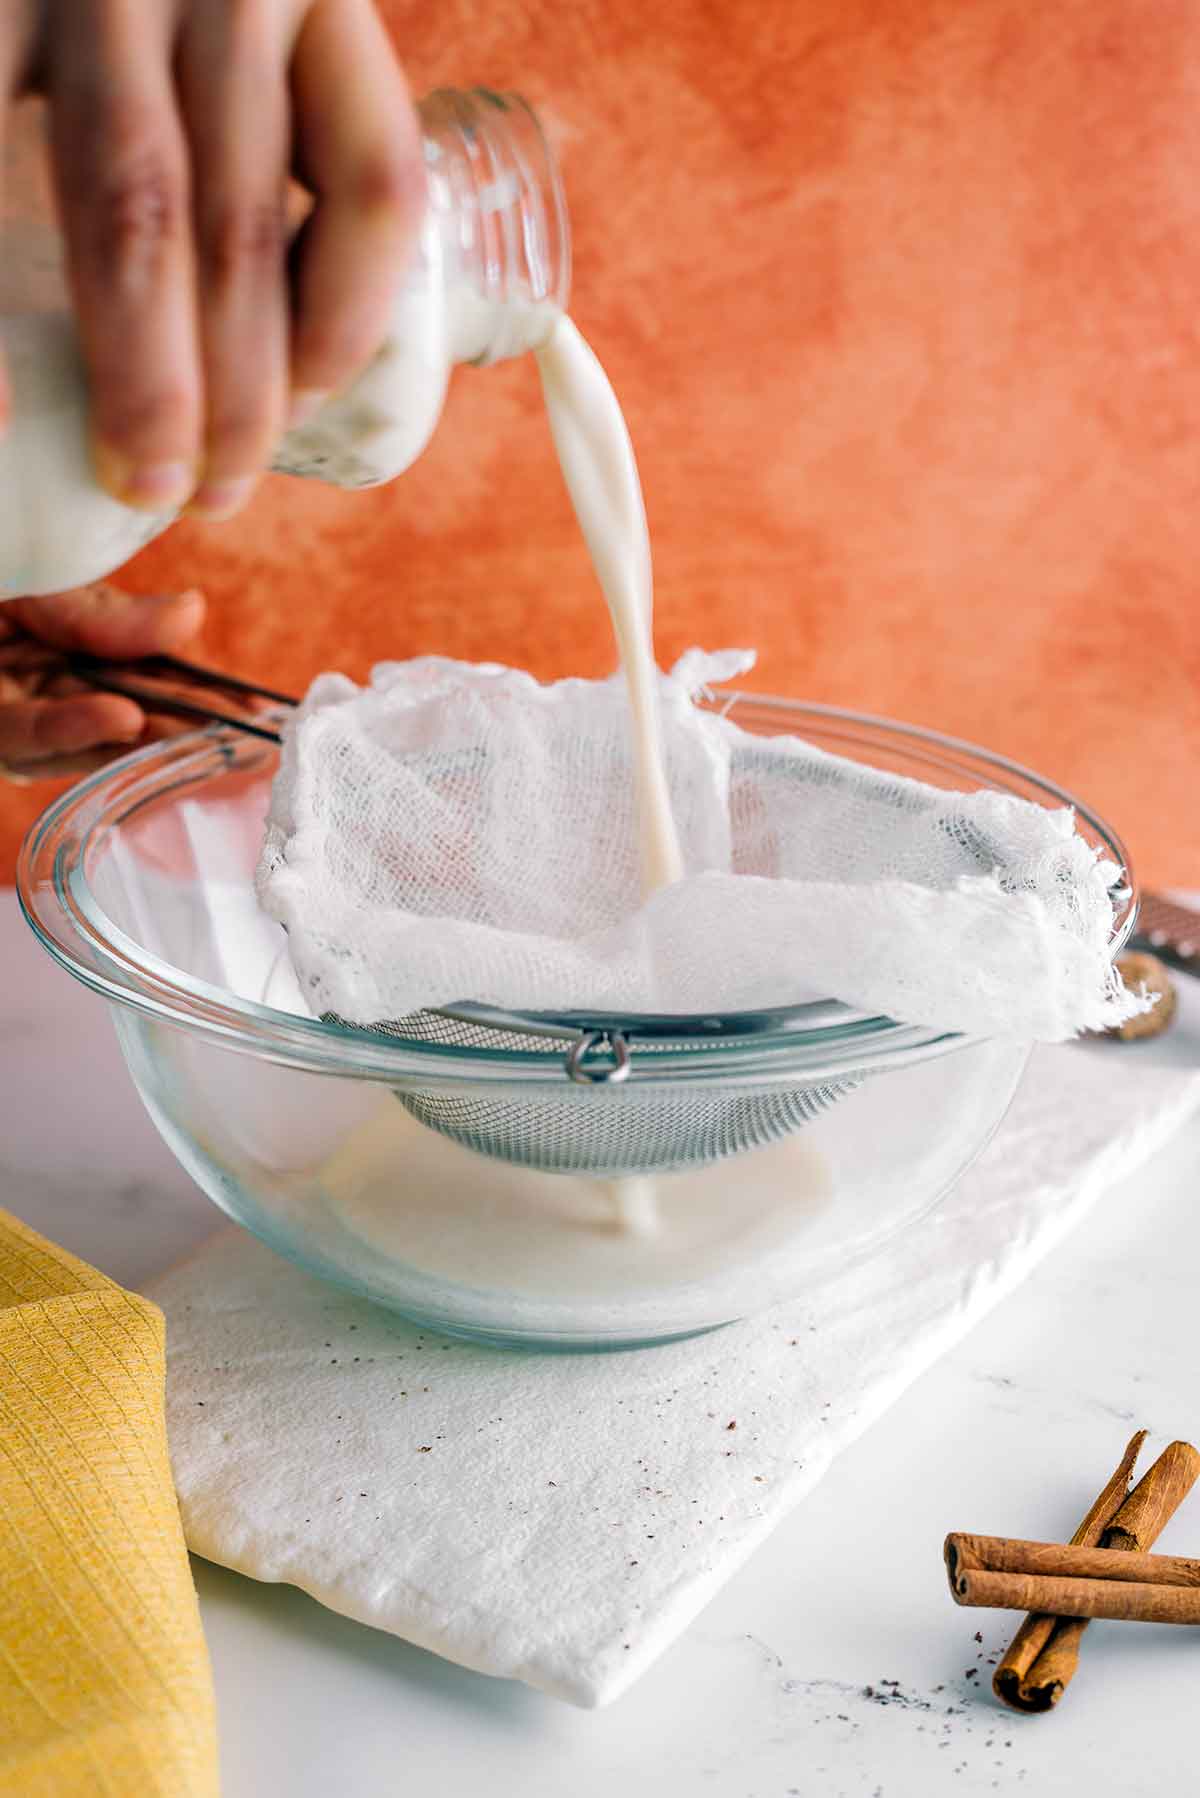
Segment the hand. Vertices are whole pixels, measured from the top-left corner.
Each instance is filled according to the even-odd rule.
[[[182,651],[202,627],[205,601],[195,592],[165,599],[130,597],[105,584],[44,598],[12,601],[0,607],[0,776],[19,783],[90,772],[139,743],[188,727],[146,715],[138,704],[124,697],[89,690],[66,675],[64,651],[82,651],[120,661]]]
[[[104,487],[128,504],[160,512],[186,503],[209,518],[228,517],[244,503],[287,422],[301,422],[332,392],[344,388],[380,346],[423,200],[424,179],[418,127],[406,85],[372,0],[3,0],[0,4],[0,144],[9,104],[25,92],[42,92],[48,101],[53,169],[67,246],[68,268],[91,386],[96,469]],[[291,172],[313,198],[307,218],[290,246],[285,225]]]

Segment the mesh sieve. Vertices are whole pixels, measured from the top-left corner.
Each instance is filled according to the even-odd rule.
[[[768,1144],[805,1126],[860,1083],[857,1077],[801,1083],[735,1081],[714,1051],[770,1046],[851,1012],[832,1003],[706,1019],[517,1014],[468,1005],[424,1012],[374,1025],[371,1030],[398,1040],[438,1045],[449,1050],[493,1050],[527,1064],[520,1082],[395,1089],[400,1102],[421,1123],[478,1154],[540,1171],[613,1178],[694,1169]],[[530,1080],[533,1066],[547,1077]],[[325,1021],[346,1027],[334,1014]]]

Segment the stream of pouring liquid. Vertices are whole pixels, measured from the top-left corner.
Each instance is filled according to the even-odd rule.
[[[643,899],[682,877],[683,861],[666,779],[653,642],[651,556],[642,490],[632,445],[620,406],[602,366],[573,323],[561,315],[537,356],[549,421],[564,479],[610,614],[630,701]],[[625,1230],[647,1235],[658,1227],[653,1179],[639,1175],[611,1183],[618,1224]]]
[[[560,316],[548,340],[537,353],[548,416],[563,475],[600,585],[606,599],[629,694],[644,898],[682,877],[683,865],[665,773],[652,628],[652,585],[650,548],[641,485],[630,438],[617,398],[599,361],[569,318]]]

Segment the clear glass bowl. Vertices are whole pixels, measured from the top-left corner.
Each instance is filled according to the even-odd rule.
[[[149,1115],[181,1162],[220,1208],[278,1251],[317,1273],[434,1328],[502,1343],[553,1349],[646,1345],[715,1327],[799,1294],[881,1247],[935,1205],[984,1145],[1003,1116],[1030,1051],[1025,1045],[952,1036],[849,1013],[811,1027],[689,1051],[685,1069],[671,1054],[634,1057],[637,1090],[671,1099],[703,1082],[713,1087],[851,1088],[796,1133],[767,1147],[656,1182],[659,1229],[618,1228],[611,1185],[574,1175],[531,1173],[479,1155],[424,1127],[395,1096],[434,1093],[474,1098],[561,1092],[565,1078],[561,1054],[386,1038],[311,1017],[292,975],[282,931],[257,910],[252,881],[277,750],[258,741],[215,730],[152,746],[106,769],[52,805],[29,833],[17,875],[22,906],[45,947],[72,974],[110,1001],[120,1044]],[[1000,789],[1048,806],[1074,805],[1081,834],[1124,867],[1125,851],[1110,830],[1070,796],[1005,760],[935,734],[829,708],[722,692],[710,701],[758,734],[798,734],[825,749],[953,790]],[[1129,889],[1113,937],[1114,954],[1132,928],[1135,906]]]

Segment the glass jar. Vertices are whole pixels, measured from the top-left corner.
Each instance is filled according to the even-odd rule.
[[[535,114],[521,98],[484,91],[437,90],[419,104],[429,201],[416,248],[397,301],[392,332],[374,361],[345,393],[330,400],[308,424],[284,437],[273,465],[278,472],[318,477],[344,487],[372,486],[391,480],[418,459],[439,419],[451,370],[456,364],[489,365],[538,348],[567,304],[570,270],[568,221],[557,165]]]
[[[350,387],[281,441],[271,467],[277,472],[313,477],[350,489],[378,485],[397,477],[421,455],[440,418],[451,371],[456,364],[489,365],[538,348],[567,304],[570,261],[568,221],[558,167],[535,113],[516,95],[439,89],[419,104],[428,194],[426,210],[383,347]],[[0,330],[12,391],[11,417],[0,443],[0,598],[55,592],[106,577],[173,522],[175,512],[155,515],[126,507],[98,487],[90,463],[86,382],[73,320],[65,311],[0,317]]]

